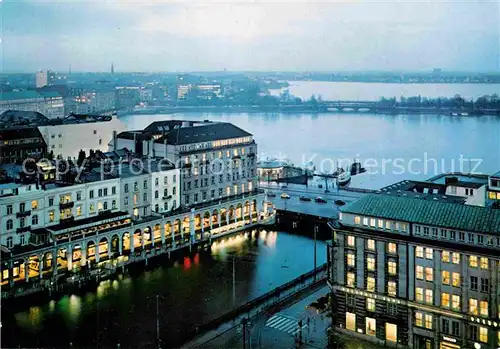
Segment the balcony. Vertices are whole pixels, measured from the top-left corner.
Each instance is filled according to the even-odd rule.
[[[31,215],[31,211],[29,209],[28,211],[18,212],[16,213],[16,217],[19,218],[26,217]]]
[[[16,233],[19,234],[26,232],[31,231],[31,226],[25,226],[27,227],[18,228],[16,229]]]
[[[62,210],[69,208],[73,208],[74,206],[74,202],[72,201],[70,202],[60,203],[59,205],[59,209]]]
[[[169,196],[164,196],[163,195],[162,200],[168,200],[172,198],[172,195],[167,195]]]

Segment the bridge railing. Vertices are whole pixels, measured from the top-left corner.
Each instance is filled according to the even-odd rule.
[[[243,315],[250,317],[255,315],[274,305],[282,302],[299,292],[315,284],[326,282],[327,268],[327,263],[326,263],[306,273],[258,297],[253,299],[222,315],[206,323],[201,325],[189,332],[184,336],[186,341],[191,339],[199,335],[215,329],[224,324],[235,320]],[[227,330],[218,334],[207,340],[208,341],[226,332]],[[252,313],[253,309],[256,311]],[[199,345],[193,346],[198,347]],[[230,329],[234,327],[233,325]]]

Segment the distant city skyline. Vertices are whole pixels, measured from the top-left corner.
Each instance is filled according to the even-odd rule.
[[[44,69],[67,72],[70,65],[73,72],[109,72],[112,62],[116,73],[129,72],[243,71],[323,72],[338,71],[428,71],[438,67],[446,71],[489,72],[500,71],[500,1],[450,2],[433,3],[420,1],[350,2],[331,1],[327,3],[281,2],[272,3],[256,2],[161,2],[105,1],[101,2],[4,0],[1,4],[2,17],[1,72],[33,72]]]

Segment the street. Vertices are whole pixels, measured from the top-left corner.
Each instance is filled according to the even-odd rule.
[[[330,192],[325,193],[325,189],[314,186],[307,187],[303,185],[291,184],[287,185],[285,189],[280,185],[273,183],[260,183],[261,188],[277,195],[274,197],[267,197],[271,201],[277,209],[325,217],[332,217],[337,216],[338,212],[339,206],[334,203],[335,200],[342,200],[347,204],[367,194],[364,193],[354,192],[343,190],[339,190],[332,188]],[[327,201],[326,203],[318,203],[314,201],[318,196]],[[311,197],[311,201],[300,201],[301,196]],[[290,199],[284,199],[279,196],[283,193],[290,195]]]

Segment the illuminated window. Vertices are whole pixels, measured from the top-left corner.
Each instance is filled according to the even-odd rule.
[[[397,252],[397,245],[394,243],[388,243],[388,253],[396,254],[395,253]]]
[[[452,263],[456,264],[460,264],[460,254],[458,253],[452,253]]]
[[[480,315],[483,316],[487,317],[489,313],[488,306],[488,301],[481,301],[480,304]]]
[[[396,296],[396,282],[390,281],[387,284],[388,291],[387,291],[390,296]]]
[[[442,251],[442,261],[448,263],[450,262],[450,252],[446,251]]]
[[[396,275],[397,271],[397,265],[396,261],[391,259],[391,260],[388,261],[388,273],[391,275]]]
[[[378,228],[383,229],[384,225],[384,221],[379,219],[378,222]]]
[[[36,200],[32,200],[31,204],[31,208],[34,210],[38,208],[38,201]]]
[[[348,266],[354,267],[355,265],[355,255],[351,253],[348,253],[347,256],[347,262]]]
[[[478,257],[476,256],[470,256],[469,259],[469,266],[472,267],[477,268],[478,266]]]
[[[348,272],[347,275],[347,286],[350,287],[355,287],[355,274],[351,272]]]
[[[49,211],[49,222],[53,222],[55,219],[55,214],[54,210],[50,210],[52,211]]]
[[[375,249],[375,240],[371,239],[370,239],[368,240],[367,241],[367,249],[374,251]]]
[[[368,226],[368,218],[367,217],[363,217],[363,225]]]
[[[453,272],[455,273],[452,273],[452,285],[455,287],[460,287],[460,275],[461,274]]]
[[[366,334],[371,336],[375,336],[376,334],[376,320],[372,318],[367,317],[366,320]]]
[[[368,256],[367,259],[367,270],[372,271],[376,270],[375,269],[375,257],[373,256]]]
[[[375,299],[369,298],[367,298],[366,305],[367,310],[370,311],[374,312],[376,309],[376,304]]]
[[[442,283],[446,285],[449,285],[450,283],[450,272],[448,271],[442,271]]]
[[[386,340],[389,341],[393,342],[397,342],[397,325],[389,323],[386,323]]]
[[[353,236],[348,236],[347,242],[348,246],[354,247],[355,245],[355,237]]]
[[[477,299],[471,299],[473,298],[469,299],[469,313],[473,314],[474,315],[478,315],[478,303]]]
[[[98,211],[104,210],[103,209],[103,204],[104,203],[100,202],[98,204]]]
[[[452,295],[452,309],[455,310],[459,310],[460,308],[460,296],[458,295]]]
[[[427,304],[433,304],[433,291],[429,289],[426,289],[425,294],[426,300],[425,300]]]
[[[82,210],[81,206],[77,206],[76,209],[76,214],[77,216],[81,216],[82,212]]]
[[[428,314],[426,314],[425,317],[425,328],[430,329],[434,328],[433,327],[432,315]]]
[[[376,223],[375,219],[373,218],[371,218],[370,221],[370,225],[371,227],[375,227]]]
[[[433,258],[433,249],[431,248],[426,248],[426,258],[432,260]]]
[[[485,327],[480,327],[479,330],[479,340],[484,343],[488,343],[488,329]]]
[[[360,225],[361,223],[361,217],[359,216],[355,216],[354,221],[356,225]]]
[[[416,278],[420,280],[423,280],[424,279],[423,266],[421,266],[417,265],[416,268]]]
[[[373,277],[367,277],[367,291],[374,292],[375,290],[375,278]]]
[[[416,312],[415,315],[415,325],[419,327],[423,327],[423,314],[419,312]]]
[[[226,189],[226,195],[229,196],[230,194],[230,189],[229,185]]]
[[[482,257],[480,259],[480,265],[481,269],[487,269],[485,270],[489,269],[489,267],[488,258]]]
[[[441,306],[444,307],[449,308],[450,306],[450,297],[449,293],[442,293],[441,300]]]
[[[428,281],[432,282],[433,280],[433,269],[431,267],[427,267],[426,270],[426,281]]]
[[[354,331],[356,330],[356,315],[353,313],[346,312],[346,329]]]
[[[94,204],[90,204],[89,208],[89,212],[92,213],[96,212],[95,211],[95,206]]]
[[[387,230],[390,230],[391,228],[391,222],[390,221],[386,221],[385,225]]]
[[[425,257],[424,256],[424,251],[423,247],[419,247],[421,246],[417,247],[416,248],[416,257],[421,258]]]
[[[417,302],[421,302],[422,304],[423,300],[423,288],[418,288],[417,286],[416,291],[416,300]]]

